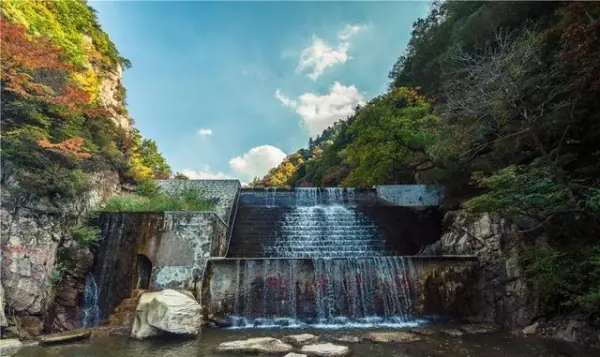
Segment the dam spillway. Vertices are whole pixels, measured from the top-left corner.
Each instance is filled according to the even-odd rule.
[[[420,289],[414,277],[423,269],[422,261],[412,257],[422,246],[438,239],[441,231],[441,218],[436,207],[401,207],[380,199],[373,190],[363,190],[336,188],[299,188],[288,190],[265,189],[242,191],[229,249],[225,258],[209,259],[202,298],[207,302],[209,316],[221,315],[234,327],[310,326],[317,327],[384,326],[405,326],[417,323],[414,305]]]

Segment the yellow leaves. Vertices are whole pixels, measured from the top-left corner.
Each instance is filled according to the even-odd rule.
[[[94,102],[98,98],[99,92],[99,81],[97,76],[95,72],[91,68],[83,71],[71,73],[71,78],[77,85],[80,89],[84,91],[90,95],[90,102]]]
[[[153,169],[143,164],[143,158],[139,152],[135,152],[130,155],[128,162],[129,169],[128,170],[129,175],[136,181],[140,181],[149,180],[153,178]]]

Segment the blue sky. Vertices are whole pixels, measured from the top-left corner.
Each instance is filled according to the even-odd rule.
[[[123,56],[131,60],[133,67],[123,73],[129,112],[143,136],[154,139],[174,171],[181,171],[194,178],[238,178],[244,182],[265,174],[269,168],[278,164],[285,155],[307,145],[308,138],[338,119],[344,118],[356,105],[384,92],[387,84],[387,75],[396,59],[404,52],[414,20],[427,14],[429,2],[278,2],[105,1],[91,1],[102,25]]]

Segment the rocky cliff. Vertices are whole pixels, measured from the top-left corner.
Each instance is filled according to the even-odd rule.
[[[444,219],[445,233],[440,240],[424,248],[420,255],[475,255],[479,258],[478,265],[465,276],[457,295],[447,301],[460,303],[448,307],[455,316],[478,322],[492,323],[520,334],[539,334],[576,343],[600,347],[600,331],[589,326],[588,322],[575,316],[561,316],[548,320],[543,316],[540,308],[539,293],[534,279],[528,276],[523,257],[526,250],[547,246],[545,237],[527,238],[513,225],[494,215],[485,214],[476,218],[460,211],[448,212]],[[448,291],[456,292],[456,286],[447,286],[447,282],[454,284],[455,279],[441,279],[428,288],[443,296]]]
[[[60,331],[77,327],[78,309],[86,275],[94,262],[90,247],[73,240],[73,227],[86,222],[94,208],[110,195],[121,190],[122,174],[127,166],[127,148],[117,143],[126,141],[134,129],[125,106],[124,89],[121,82],[121,63],[129,63],[119,56],[114,46],[99,26],[93,11],[84,0],[58,0],[54,2],[25,2],[8,0],[2,2],[2,114],[3,118],[1,190],[1,282],[3,289],[3,312],[0,321],[6,332],[29,338],[44,332]]]

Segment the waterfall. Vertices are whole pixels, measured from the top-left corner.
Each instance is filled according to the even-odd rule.
[[[100,321],[100,314],[98,300],[98,288],[95,280],[93,274],[89,273],[86,277],[85,283],[84,298],[84,303],[82,311],[81,320],[81,327],[85,328],[90,327],[97,326]]]
[[[296,202],[296,206],[314,206],[318,205],[318,201],[319,195],[318,188],[295,188]]]
[[[239,260],[235,263],[244,266],[238,272],[244,276],[236,278],[236,292],[243,292],[236,298],[235,305],[243,304],[243,309],[235,308],[236,314],[228,316],[235,328],[254,327],[298,327],[306,325],[323,328],[384,326],[388,327],[415,326],[420,322],[411,318],[411,305],[413,290],[409,282],[409,265],[404,262],[409,258],[397,257],[376,257],[372,258],[342,259],[291,259]],[[312,274],[306,274],[306,270],[312,270]],[[242,311],[242,315],[238,315],[237,311]]]
[[[358,256],[379,256],[387,254],[386,244],[376,226],[353,208],[339,204],[329,205],[299,206],[286,213],[278,236],[273,239],[273,244],[263,247],[267,252],[279,257],[335,257]],[[332,194],[328,200],[341,200],[341,195],[337,192]]]

